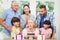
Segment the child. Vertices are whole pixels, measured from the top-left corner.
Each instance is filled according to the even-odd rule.
[[[11,33],[11,38],[14,39],[14,35],[15,37],[17,33],[18,34],[22,31],[20,27],[20,19],[16,17],[13,17],[11,21],[12,27],[13,25]]]
[[[45,38],[50,38],[52,34],[52,30],[53,31],[51,27],[51,22],[48,20],[45,21],[43,26],[45,27],[41,28],[40,29],[40,33],[41,35],[45,35]]]

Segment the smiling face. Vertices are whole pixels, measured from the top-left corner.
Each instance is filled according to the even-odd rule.
[[[34,28],[34,22],[32,20],[28,20],[28,28],[30,29]]]
[[[46,12],[45,8],[40,8],[39,11],[40,15],[45,15],[46,13]]]
[[[29,14],[30,8],[27,6],[26,5],[23,9],[23,11],[26,13],[24,14]]]
[[[18,10],[18,6],[19,7],[17,2],[13,2],[11,5],[12,9],[16,12]]]
[[[20,26],[20,22],[15,22],[13,24],[15,27],[19,27]]]
[[[46,29],[50,27],[50,25],[44,24],[44,28]]]
[[[45,5],[40,5],[39,10],[40,15],[43,16],[45,15],[47,10]]]
[[[13,17],[11,21],[12,26],[19,27],[20,25],[20,19],[16,17]]]

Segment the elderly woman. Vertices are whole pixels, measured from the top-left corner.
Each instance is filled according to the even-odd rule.
[[[20,22],[21,24],[21,28],[24,29],[25,28],[28,21],[28,19],[35,19],[35,17],[34,16],[30,14],[30,9],[29,5],[25,4],[27,5],[24,5],[23,10],[23,16],[22,14]]]
[[[35,25],[34,21],[32,20],[28,20],[28,23],[26,27],[22,32],[24,36],[24,38],[28,38],[29,36],[30,34],[30,36],[33,35],[35,35],[33,37],[37,38],[37,37],[39,34],[39,30]]]

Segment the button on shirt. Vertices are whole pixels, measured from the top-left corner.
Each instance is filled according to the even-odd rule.
[[[14,17],[16,17],[20,19],[20,14],[17,10],[15,13],[12,9],[12,8],[9,9],[4,11],[2,17],[3,18],[6,20],[4,21],[5,23],[8,27],[12,27],[11,23],[11,19]],[[6,29],[4,29],[4,33],[9,36],[10,36],[10,32]]]

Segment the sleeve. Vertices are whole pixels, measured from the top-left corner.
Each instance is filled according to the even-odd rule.
[[[52,29],[49,29],[49,34],[52,34]]]
[[[55,23],[55,19],[54,14],[53,12],[50,16],[51,26],[54,28],[52,29],[56,29]]]
[[[8,14],[7,13],[7,11],[3,11],[2,16],[3,19],[7,19],[6,18]]]

